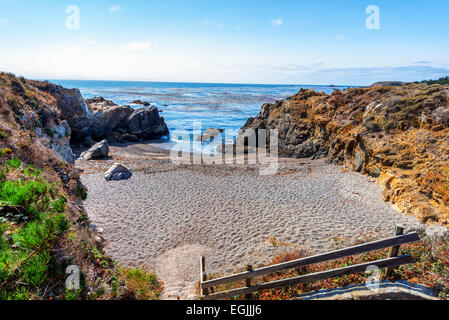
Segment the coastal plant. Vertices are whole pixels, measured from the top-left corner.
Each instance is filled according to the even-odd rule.
[[[400,280],[404,280],[414,283],[426,286],[436,291],[442,299],[449,299],[449,242],[432,243],[424,241],[414,243],[401,246],[401,254],[411,254],[417,263],[400,266],[395,269],[389,280],[395,281]],[[366,283],[371,274],[367,273],[358,273],[310,283],[302,284],[286,288],[273,290],[267,290],[256,294],[256,299],[267,300],[278,300],[289,299],[301,294],[326,289],[333,289],[343,287],[354,284],[361,284]],[[286,271],[263,277],[259,280],[265,282],[289,278],[322,271],[358,264],[369,262],[374,260],[387,258],[390,252],[389,249],[385,249],[339,259],[329,262]],[[273,263],[275,264],[300,258],[304,255],[295,252],[289,252],[273,258]]]
[[[46,210],[50,201],[50,192],[51,194],[50,186],[46,183],[39,181],[29,181],[18,180],[14,181],[5,181],[0,186],[0,200],[4,203],[9,203],[12,208],[29,216],[36,216],[40,210]]]
[[[20,159],[16,158],[14,158],[9,160],[8,159],[7,163],[10,167],[15,169],[19,168],[22,164]]]
[[[131,290],[136,293],[136,298],[140,300],[152,300],[157,299],[160,295],[162,291],[161,285],[157,278],[154,274],[150,273],[143,269],[123,269],[122,272],[122,276],[125,281],[127,288]]]
[[[12,152],[13,151],[9,148],[2,148],[4,149],[0,149],[0,156],[7,155],[11,154]]]

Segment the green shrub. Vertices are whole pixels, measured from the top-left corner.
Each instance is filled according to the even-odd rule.
[[[56,237],[68,228],[68,224],[64,216],[60,214],[56,215],[51,215],[41,214],[40,219],[29,223],[14,234],[12,238],[17,246],[22,249],[29,249],[39,251],[50,249],[51,246]]]
[[[126,286],[133,291],[137,295],[137,299],[142,300],[148,300],[157,299],[161,292],[161,287],[156,276],[153,274],[141,269],[127,269],[124,278],[125,278]]]
[[[66,207],[67,199],[65,196],[61,196],[61,197],[52,203],[51,206],[54,211],[59,213],[63,213],[65,211]]]
[[[0,130],[0,138],[3,139],[7,139],[8,137],[8,136],[5,132]]]
[[[29,177],[40,177],[42,175],[42,171],[40,169],[36,169],[34,166],[30,165],[24,170],[24,174]]]
[[[15,169],[20,168],[22,164],[21,160],[17,158],[13,158],[13,159],[7,161],[7,164],[11,167]]]
[[[23,286],[21,286],[14,289],[14,291],[10,292],[6,290],[0,290],[0,300],[31,300],[33,296],[27,287]]]
[[[66,290],[65,295],[65,300],[81,300],[81,296],[82,290],[80,289],[78,290]]]
[[[25,209],[29,215],[36,216],[39,211],[46,211],[50,200],[48,195],[51,191],[47,183],[38,181],[25,181],[17,180],[15,181],[6,181],[0,184],[0,200]]]
[[[45,251],[37,255],[33,256],[25,263],[21,266],[20,270],[20,274],[22,281],[29,285],[38,286],[46,282],[48,275],[49,267],[49,263],[51,258],[48,251]]]

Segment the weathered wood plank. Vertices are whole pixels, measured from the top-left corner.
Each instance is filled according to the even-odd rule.
[[[301,276],[293,278],[254,285],[250,287],[244,287],[214,294],[202,297],[203,300],[215,300],[228,298],[242,295],[264,290],[288,287],[294,285],[318,281],[341,276],[363,272],[370,266],[376,266],[379,268],[395,267],[406,264],[414,263],[414,259],[409,255],[404,256],[384,259],[357,265],[340,268],[316,273]]]
[[[309,265],[328,261],[363,253],[382,249],[407,243],[418,241],[420,240],[419,235],[415,232],[387,239],[376,241],[370,243],[359,245],[349,248],[342,249],[327,253],[283,263],[258,269],[251,272],[245,272],[207,281],[201,284],[205,288],[242,280],[250,279],[280,271],[301,267],[304,267]]]
[[[206,258],[202,256],[200,259],[200,280],[201,278],[200,287],[200,291],[202,296],[204,296],[208,294],[208,289],[203,286],[203,282],[207,280],[207,276],[205,272],[205,267],[206,269],[205,263],[206,265],[205,259]]]
[[[250,287],[251,285],[251,279],[246,279],[245,282],[246,287]],[[247,265],[247,269],[246,267],[247,272],[252,272],[253,270],[253,266],[251,265]],[[252,294],[248,294],[246,295],[245,296],[245,300],[252,300]]]
[[[390,257],[397,257],[399,254],[400,247],[399,245],[391,248],[390,255]],[[396,227],[395,236],[403,235],[404,231],[404,228],[402,227],[398,227],[398,226]],[[394,268],[388,268],[386,271],[386,277],[387,277],[391,276],[392,272],[393,272]]]

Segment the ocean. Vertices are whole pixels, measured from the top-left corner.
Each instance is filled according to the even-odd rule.
[[[271,103],[285,98],[295,94],[302,88],[328,93],[332,93],[336,89],[344,90],[348,87],[301,85],[276,85],[242,84],[190,83],[160,82],[96,81],[62,80],[48,80],[52,82],[68,88],[79,88],[84,98],[89,98],[100,96],[112,101],[119,105],[126,105],[138,99],[149,102],[160,110],[170,131],[181,130],[193,131],[193,124],[200,122],[202,131],[212,128],[222,129],[226,130],[226,140],[234,138],[238,130],[244,125],[248,118],[256,116],[264,103]],[[170,137],[166,138],[171,141]]]

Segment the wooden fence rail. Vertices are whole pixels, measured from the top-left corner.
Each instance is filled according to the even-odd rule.
[[[263,290],[281,288],[304,283],[318,281],[345,275],[363,272],[370,266],[376,266],[379,268],[388,268],[390,271],[395,267],[406,264],[414,263],[413,258],[408,255],[398,257],[399,249],[400,245],[421,240],[416,232],[403,234],[403,228],[397,228],[395,237],[368,243],[317,255],[253,270],[252,266],[247,266],[248,271],[216,279],[207,280],[207,276],[205,272],[205,258],[201,256],[201,277],[200,281],[201,295],[201,299],[206,300],[214,300],[249,294]],[[393,247],[390,258],[357,265],[325,271],[317,273],[305,275],[293,278],[252,285],[250,279],[278,272],[333,260],[363,253],[389,248]],[[235,289],[223,292],[215,292],[217,286],[242,280],[246,280],[245,287]]]

